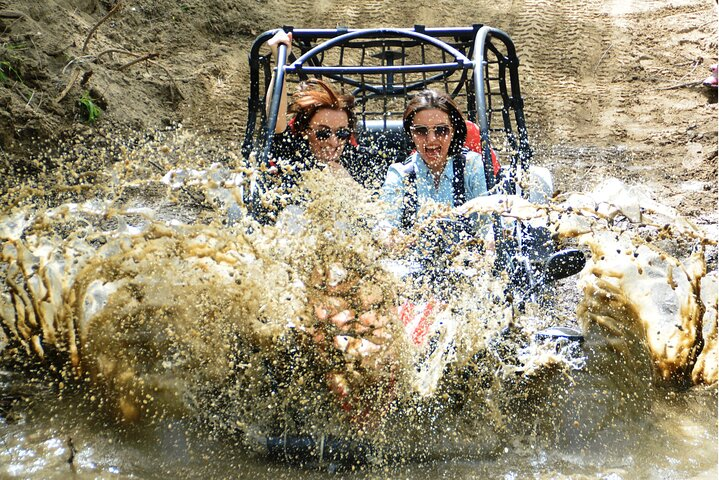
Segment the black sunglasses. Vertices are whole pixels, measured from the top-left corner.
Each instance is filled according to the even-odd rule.
[[[313,129],[315,136],[318,140],[323,141],[327,140],[333,135],[339,140],[345,141],[350,137],[352,132],[349,128],[339,128],[334,131],[329,128],[325,127],[318,129]]]
[[[451,127],[448,125],[436,125],[431,127],[422,125],[414,125],[410,127],[412,134],[422,137],[427,137],[431,129],[436,137],[445,137],[449,135],[451,131]]]

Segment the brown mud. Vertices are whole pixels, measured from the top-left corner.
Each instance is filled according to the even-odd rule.
[[[520,71],[527,118],[537,160],[553,170],[559,190],[580,190],[610,175],[650,187],[661,201],[704,223],[717,223],[717,93],[699,84],[717,58],[717,4],[711,0],[644,1],[522,0],[391,3],[373,0],[363,2],[222,0],[198,1],[140,0],[117,2],[106,0],[4,0],[0,2],[0,63],[4,79],[0,84],[0,163],[2,192],[16,184],[18,178],[49,166],[29,160],[45,148],[52,148],[59,139],[84,143],[129,130],[141,133],[177,123],[216,140],[222,148],[236,152],[244,131],[248,77],[247,54],[255,35],[283,24],[306,28],[405,26],[460,26],[479,22],[505,30],[513,37],[522,63]],[[81,100],[85,94],[103,111],[91,124]]]

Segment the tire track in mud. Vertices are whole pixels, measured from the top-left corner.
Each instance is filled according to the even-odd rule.
[[[688,74],[691,68],[712,50],[709,39],[716,38],[716,24],[709,21],[716,7],[687,0],[676,2],[618,0],[605,4],[583,0],[527,0],[513,3],[507,30],[515,42],[521,61],[520,73],[529,125],[541,125],[550,141],[556,143],[576,137],[593,141],[616,142],[628,139],[640,142],[656,141],[658,128],[667,132],[676,128],[669,119],[674,108],[666,102],[666,98],[676,98],[677,108],[688,102],[694,105],[697,100],[688,100],[686,90],[668,90],[664,93],[657,93],[660,87],[693,80]],[[686,50],[682,59],[675,56],[678,50]]]
[[[622,18],[627,36],[632,38],[622,85],[629,99],[618,119],[626,128],[626,139],[649,154],[635,160],[633,166],[655,174],[649,176],[649,185],[659,194],[667,197],[666,202],[691,215],[704,215],[711,211],[712,222],[716,222],[717,157],[716,94],[701,86],[676,87],[703,80],[709,73],[709,65],[716,62],[717,41],[716,4],[712,2],[677,1],[670,4],[655,1],[642,4],[643,12],[630,12]]]
[[[276,5],[286,13],[282,18],[284,22],[296,27],[311,28],[334,28],[339,25],[352,28],[411,27],[417,24],[433,27],[452,27],[467,26],[477,23],[492,25],[505,24],[512,0],[502,0],[481,2],[465,0],[451,2],[431,0],[417,0],[411,4],[387,0],[368,0],[353,2],[330,0],[311,1],[307,0],[289,0]]]
[[[190,97],[189,106],[185,113],[185,124],[198,131],[210,135],[216,135],[241,143],[247,121],[247,100],[249,80],[247,61],[247,53],[252,45],[248,42],[243,42],[237,45],[213,45],[204,53],[204,57],[197,59],[195,68],[188,74],[196,86]]]
[[[282,8],[286,13],[286,17],[290,25],[300,28],[334,28],[338,26],[346,26],[352,28],[377,28],[391,25],[396,26],[396,20],[391,13],[392,9],[389,2],[385,0],[369,0],[358,2],[341,2],[330,0],[311,1],[307,0],[290,0],[282,3]]]
[[[630,178],[651,188],[669,204],[693,215],[716,210],[716,124],[705,121],[716,116],[716,93],[713,102],[707,90],[700,87],[671,88],[706,77],[709,64],[716,62],[717,24],[709,19],[716,16],[716,5],[688,0],[674,2],[644,1],[617,1],[597,6],[586,3],[528,1],[514,5],[512,22],[508,29],[514,40],[522,61],[520,70],[531,135],[541,124],[544,143],[552,145],[570,144],[600,148],[600,155],[584,168],[576,169],[576,152],[561,160],[549,156],[546,160],[562,180],[560,188],[582,188],[581,182],[574,186],[571,171],[583,178],[591,171],[594,178],[615,177]],[[681,185],[692,182],[703,185],[697,192]],[[535,19],[544,26],[532,24]]]
[[[508,32],[512,37],[520,57],[520,72],[526,103],[526,112],[529,124],[540,124],[552,140],[560,141],[582,125],[590,129],[589,136],[602,133],[594,130],[594,119],[606,106],[608,99],[608,84],[615,73],[606,57],[614,54],[612,46],[615,40],[612,36],[611,19],[596,2],[584,0],[527,0],[513,4],[511,14],[513,18]]]
[[[505,30],[514,39],[522,64],[520,71],[523,93],[526,98],[528,120],[557,132],[556,139],[562,139],[579,125],[586,125],[591,136],[599,134],[589,125],[609,100],[608,84],[615,73],[607,59],[621,50],[614,48],[611,17],[596,2],[589,0],[538,0],[483,2],[460,0],[455,2],[417,1],[412,6],[384,0],[372,0],[348,4],[332,0],[309,1],[305,0],[290,0],[276,6],[285,12],[284,23],[303,28],[332,28],[339,25],[357,28],[408,27],[417,24],[432,26],[461,26],[481,23]]]

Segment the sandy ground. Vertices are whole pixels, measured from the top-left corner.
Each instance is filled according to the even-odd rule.
[[[117,3],[111,0],[0,0],[0,66],[6,77],[0,84],[0,169],[6,169],[4,189],[13,184],[17,175],[34,169],[28,160],[47,140],[106,135],[127,126],[140,132],[179,122],[191,129],[213,136],[232,149],[242,137],[245,125],[248,70],[246,52],[257,34],[284,25],[327,28],[342,25],[358,28],[388,26],[462,26],[480,22],[509,32],[518,48],[526,113],[537,161],[551,168],[559,190],[584,189],[609,175],[649,186],[661,200],[704,223],[717,223],[717,93],[698,84],[717,60],[717,3],[713,0],[616,0],[600,2],[589,0],[418,0],[414,2],[310,0],[185,0],[127,0],[88,38],[88,33]],[[85,121],[79,100],[86,91],[104,112],[92,126]],[[152,62],[128,63],[150,53]]]

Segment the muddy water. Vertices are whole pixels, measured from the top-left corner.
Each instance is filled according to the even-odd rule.
[[[472,265],[447,283],[399,280],[384,266],[396,259],[372,240],[377,206],[366,192],[324,174],[308,175],[303,213],[283,216],[278,227],[262,228],[244,222],[240,189],[250,169],[223,153],[225,169],[211,166],[218,153],[193,137],[181,132],[134,144],[70,151],[64,174],[12,191],[7,203],[18,206],[3,219],[4,335],[1,385],[0,472],[12,478],[167,478],[244,478],[326,477],[339,468],[343,477],[450,478],[715,478],[717,453],[717,386],[688,386],[691,370],[679,351],[651,343],[665,335],[661,325],[646,318],[649,306],[634,300],[631,285],[611,284],[628,261],[615,224],[593,216],[587,245],[594,251],[593,276],[584,276],[584,299],[573,279],[564,282],[519,314],[500,301],[507,283],[491,274],[492,250],[488,244],[456,254],[452,267]],[[348,467],[326,459],[306,458],[303,468],[267,458],[262,439],[286,433],[319,439],[326,434],[365,442],[375,449],[363,466]],[[686,332],[694,331],[702,312],[693,297],[669,298],[690,291],[701,275],[662,264],[668,253],[653,257],[644,244],[629,249],[639,269],[666,268],[673,287],[662,301]],[[393,307],[407,299],[419,305],[429,297],[443,300],[427,335],[405,326]],[[663,248],[682,258],[697,244],[696,232],[678,221],[675,229],[640,225],[643,243],[659,230]],[[586,343],[548,344],[534,340],[533,333],[552,324],[584,326]],[[694,335],[671,336],[672,345],[685,341],[692,363],[701,350]],[[561,233],[570,241],[577,236],[577,226],[570,223]],[[670,249],[665,242],[674,235],[680,241]],[[115,156],[111,165],[97,165],[109,156]]]
[[[397,462],[383,467],[366,467],[359,471],[341,470],[339,477],[331,464],[302,468],[275,461],[270,461],[245,447],[239,439],[230,436],[210,437],[206,428],[189,421],[176,421],[139,429],[120,426],[98,417],[98,413],[72,398],[57,398],[38,387],[25,392],[31,404],[14,409],[12,418],[4,420],[1,428],[0,470],[3,478],[73,478],[284,478],[460,478],[612,478],[711,479],[717,476],[717,391],[696,391],[674,395],[657,394],[650,415],[640,420],[626,418],[612,428],[617,436],[606,443],[584,448],[555,447],[528,436],[517,436],[500,451],[489,455],[468,458],[461,455],[421,462]],[[11,380],[16,387],[24,382],[17,377]],[[70,439],[76,453],[71,454]]]

